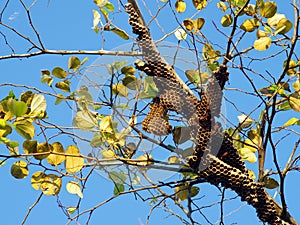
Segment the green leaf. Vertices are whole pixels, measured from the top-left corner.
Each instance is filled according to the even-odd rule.
[[[212,45],[208,43],[205,43],[202,50],[202,54],[203,58],[209,62],[209,63],[213,63],[212,62],[219,59],[220,57],[220,52],[215,50],[214,49]]]
[[[63,82],[57,82],[55,85],[56,88],[60,89],[65,92],[70,92],[70,83],[65,81]]]
[[[85,110],[84,110],[76,113],[75,119],[77,123],[76,122],[77,127],[83,130],[89,130],[98,125],[96,117],[89,111]]]
[[[11,175],[17,179],[22,179],[26,177],[29,173],[27,163],[24,161],[21,160],[16,162],[11,166]]]
[[[8,104],[10,110],[15,116],[19,117],[23,115],[27,112],[28,109],[26,103],[21,101],[20,102],[13,99],[9,99],[7,104]]]
[[[231,25],[233,21],[233,19],[231,15],[229,14],[225,15],[224,15],[221,20],[221,23],[223,27],[227,27]]]
[[[79,149],[75,146],[71,145],[67,148],[66,152],[66,156],[65,167],[67,172],[73,174],[71,173],[79,172],[82,168],[84,165],[84,159],[80,153],[79,154]]]
[[[148,76],[146,76],[144,80],[144,84],[142,92],[139,97],[142,99],[145,98],[153,98],[157,96],[158,92],[158,90],[154,82],[152,77]]]
[[[40,94],[35,94],[33,98],[30,107],[31,110],[29,115],[34,116],[35,116],[39,117],[44,115],[46,111],[46,108],[47,104],[44,96]]]
[[[55,166],[59,165],[65,161],[65,155],[61,155],[65,153],[63,146],[60,142],[55,142],[53,143],[52,144],[53,150],[51,154],[47,157],[47,162],[51,165]],[[55,153],[59,153],[60,154],[55,154]]]
[[[187,183],[185,183],[181,185],[176,187],[175,190],[175,196],[179,201],[183,201],[188,199],[189,195],[189,192],[188,188],[189,184]]]
[[[66,186],[67,191],[71,194],[75,194],[79,196],[81,198],[83,198],[83,195],[78,182],[70,181],[69,181]]]
[[[96,148],[100,147],[103,143],[104,143],[103,138],[101,135],[95,134],[93,138],[91,139],[90,143],[91,147]]]
[[[262,37],[260,38],[256,40],[255,40],[254,44],[254,48],[259,51],[263,51],[267,49],[271,46],[272,40],[270,37]]]
[[[125,172],[121,172],[113,171],[111,172],[109,172],[109,178],[116,184],[124,184],[127,178],[127,176]]]
[[[80,67],[81,63],[80,59],[78,57],[72,56],[71,56],[68,61],[68,67],[69,69],[73,69],[75,71]]]
[[[287,111],[285,110],[290,110],[291,108],[289,101],[287,101],[283,103],[278,106],[278,109],[280,110]]]
[[[57,94],[56,96],[55,105],[57,105],[61,103],[61,102],[65,100],[64,96],[61,94]]]
[[[206,72],[199,73],[199,71],[197,70],[186,70],[185,73],[186,76],[189,80],[190,81],[196,85],[202,85],[206,83],[207,83],[209,76],[210,75]]]
[[[77,208],[75,207],[69,207],[67,210],[69,215],[70,215],[76,212]]]
[[[108,15],[109,15],[108,10],[104,9],[106,8],[100,7],[99,9],[103,16],[104,16],[106,22],[107,24],[109,20]]]
[[[132,90],[137,90],[139,86],[139,82],[140,83],[138,79],[134,76],[132,75],[128,75],[122,79],[122,84],[128,88]]]
[[[263,179],[266,188],[271,189],[277,188],[279,185],[279,184],[275,179],[268,177],[264,177],[264,181]]]
[[[9,148],[10,155],[19,155],[19,142],[15,141],[9,141],[7,145]]]
[[[30,154],[35,153],[37,152],[37,148],[38,142],[35,140],[25,140],[23,143],[23,149],[26,154]]]
[[[115,196],[116,195],[117,195],[121,193],[122,192],[124,192],[125,188],[124,184],[122,184],[116,183],[114,187],[114,191],[113,191]]]
[[[181,144],[189,140],[190,138],[190,134],[191,128],[189,127],[175,127],[175,129],[173,133],[173,139],[174,143],[179,144]]]
[[[114,11],[114,5],[112,3],[108,2],[103,6],[109,11],[112,12]]]
[[[129,61],[127,60],[123,60],[125,61],[117,61],[113,62],[111,66],[116,70],[118,71],[122,69],[121,68]]]
[[[32,139],[34,136],[35,129],[33,124],[27,120],[21,120],[23,121],[18,121],[14,123],[15,129],[17,132],[19,134],[25,138],[28,139]]]
[[[114,28],[108,29],[113,32],[123,39],[126,40],[130,39],[129,38],[129,35],[123,30],[116,27],[112,27]]]
[[[52,71],[52,75],[53,75],[58,78],[61,79],[63,79],[67,77],[68,76],[68,72],[64,70],[60,67],[55,67]]]

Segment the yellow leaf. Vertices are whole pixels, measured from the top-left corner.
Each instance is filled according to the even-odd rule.
[[[242,114],[238,116],[239,123],[239,127],[243,129],[246,128],[250,127],[252,125],[253,121],[250,117],[244,114]]]
[[[94,16],[93,21],[93,28],[94,30],[99,23],[100,21],[100,13],[98,11],[94,10],[93,11],[93,18]]]
[[[11,172],[12,176],[18,179],[21,179],[27,177],[28,173],[29,173],[27,165],[28,164],[24,161],[21,160],[16,162],[11,166]]]
[[[182,0],[177,0],[175,4],[176,11],[179,13],[183,13],[186,9],[186,3]]]
[[[254,48],[259,51],[263,51],[269,48],[272,42],[271,38],[269,37],[263,37],[261,38],[257,39],[259,40],[255,40],[254,44]]]
[[[67,211],[68,211],[68,215],[69,213],[70,215],[74,213],[77,209],[76,207],[69,207]]]
[[[53,151],[53,146],[50,144],[46,142],[42,143],[41,143],[37,145],[36,152],[32,152],[35,154],[33,155],[35,159],[39,160],[43,160],[43,159],[48,157],[51,151]],[[46,154],[41,154],[41,153],[45,153]]]
[[[254,180],[256,179],[256,177],[255,173],[251,170],[248,169],[247,172],[248,170],[248,174],[251,179]]]
[[[248,19],[244,21],[240,27],[241,27],[241,29],[247,32],[253,32],[258,26],[259,28],[259,22],[255,19]]]
[[[277,10],[277,6],[275,2],[265,2],[262,6],[260,10],[260,14],[261,16],[266,18],[270,18],[274,16]]]
[[[101,121],[99,126],[100,130],[100,131],[109,133],[113,133],[114,132],[112,120],[111,116],[105,116]]]
[[[287,75],[291,76],[295,76],[297,73],[297,64],[294,60],[290,60],[289,63],[289,68],[290,68],[292,69],[288,69],[286,73]],[[284,67],[286,67],[286,60],[284,63]]]
[[[293,87],[295,91],[300,91],[300,81],[298,77],[297,80],[292,84],[292,88]]]
[[[39,94],[40,95],[34,95],[31,103],[30,108],[31,110],[29,115],[32,116],[40,116],[40,115],[45,113],[47,104],[44,96]]]
[[[268,37],[268,33],[262,30],[257,30],[256,35],[258,39],[264,37]]]
[[[118,35],[120,37],[125,40],[128,40],[129,39],[129,35],[123,30],[116,27],[114,27],[108,30],[111,31]]]
[[[155,164],[152,162],[153,158],[150,154],[145,154],[143,155],[142,155],[137,158],[137,163],[135,163],[139,166],[146,166],[151,164]]]
[[[116,95],[121,95],[119,96],[127,97],[128,95],[128,88],[122,84],[120,83],[116,83],[118,84],[114,84],[112,87],[112,93]]]
[[[205,21],[203,18],[198,18],[194,20],[193,21],[195,32],[196,32],[200,30],[201,30],[204,25]]]
[[[187,35],[187,34],[184,29],[178,28],[180,29],[176,30],[174,34],[177,39],[181,41],[186,39]]]
[[[170,156],[168,159],[168,163],[171,164],[177,164],[181,162],[181,159],[176,156]]]
[[[61,178],[54,174],[47,174],[49,175],[45,175],[45,176],[42,180],[40,186],[41,191],[42,189],[43,194],[48,195],[57,195],[59,192],[61,188],[62,184]]]
[[[227,27],[231,25],[233,21],[232,16],[229,14],[225,15],[224,15],[221,20],[221,23],[223,27]]]
[[[39,172],[35,172],[32,176],[31,179],[31,183],[32,187],[36,190],[40,189],[40,186],[43,181],[45,177],[46,176],[44,172],[38,171]]]
[[[277,32],[275,33],[283,34],[287,33],[293,26],[292,22],[285,18],[281,19],[278,23],[275,31]]]
[[[34,126],[30,121],[26,120],[21,120],[23,121],[18,121],[14,123],[15,127],[15,129],[17,132],[18,133],[22,136],[27,139],[32,139],[34,136],[35,128]]]
[[[286,18],[284,14],[280,14],[276,13],[275,15],[267,20],[267,23],[271,26],[277,26],[280,20],[284,18]]]
[[[64,149],[61,143],[57,142],[54,142],[52,145],[53,149],[52,153],[47,157],[47,160],[50,165],[56,166],[60,164],[65,161],[65,155],[60,155],[64,153]],[[61,153],[59,154],[54,154],[56,153]]]
[[[248,162],[253,163],[257,161],[257,157],[256,156],[250,149],[246,147],[245,149],[245,147],[238,150],[239,151],[239,155],[241,156],[243,160],[247,160]]]
[[[246,8],[245,7],[244,12],[247,14],[245,15],[252,16],[257,12],[256,7],[256,6],[252,4],[248,4]]]
[[[175,190],[175,194],[176,198],[180,201],[184,201],[184,200],[188,199],[188,185],[187,183],[176,187]]]
[[[201,10],[206,7],[207,3],[207,0],[192,0],[192,1],[194,5],[197,10]]]
[[[78,182],[71,181],[67,183],[66,187],[67,191],[71,194],[76,194],[81,198],[83,198],[83,195],[79,185]]]
[[[253,140],[247,139],[243,142],[245,143],[244,146],[244,147],[249,149],[253,152],[256,152],[258,148],[257,144],[258,139]]]
[[[183,21],[183,24],[188,31],[192,31],[194,27],[194,25],[193,20],[189,19],[187,19]]]
[[[176,187],[175,190],[175,196],[179,201],[183,201],[188,199],[189,197],[193,197],[197,195],[199,192],[199,187],[194,186],[190,187],[190,193],[189,190],[189,183],[185,183],[181,185]]]
[[[115,157],[116,156],[114,151],[109,149],[107,150],[102,150],[101,153],[103,159],[110,159]]]
[[[290,105],[293,110],[297,112],[300,112],[300,98],[299,94],[295,93],[294,93],[290,95],[288,99]]]
[[[218,1],[217,6],[222,12],[226,12],[228,8],[226,4],[223,2],[219,2]]]
[[[67,172],[70,173],[74,173],[80,171],[84,165],[84,160],[83,156],[79,153],[79,149],[75,146],[71,145],[67,148],[66,152],[66,156],[65,167]]]

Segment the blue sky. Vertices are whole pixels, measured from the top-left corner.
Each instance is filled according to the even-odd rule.
[[[85,50],[97,50],[103,47],[101,37],[92,30],[92,10],[96,8],[92,0],[78,1],[65,0],[61,1],[50,1],[49,7],[46,0],[36,2],[32,10],[32,18],[46,48],[50,49]],[[0,189],[2,204],[0,208],[1,222],[10,225],[21,224],[29,208],[41,193],[32,188],[30,182],[30,176],[22,180],[17,180],[9,174],[11,162],[0,168]],[[7,82],[36,86],[44,90],[51,91],[45,86],[40,83],[41,69],[51,69],[57,66],[66,67],[69,56],[48,55],[24,59],[0,60],[0,83]],[[99,224],[128,224],[135,225],[145,224],[147,216],[151,207],[148,203],[141,200],[136,200],[132,193],[115,199],[96,210],[91,219],[90,225]],[[65,224],[67,220],[61,209],[57,207],[57,199],[53,196],[43,196],[38,205],[32,210],[26,223],[30,225],[45,224],[43,225]],[[81,207],[86,209],[100,203],[113,195],[113,184],[95,172],[88,181]],[[232,213],[225,220],[226,224],[237,222],[237,224],[259,224],[252,207],[246,206],[238,198],[225,203],[225,215]],[[9,5],[3,16],[3,20],[28,36],[32,36],[33,34],[26,20],[26,14],[20,5],[19,1],[10,1]],[[287,177],[287,200],[293,216],[300,221],[300,217],[296,210],[300,198],[297,187],[297,174]],[[204,26],[203,31],[207,36],[216,38],[219,45],[223,45],[226,40],[222,35],[210,31],[212,27],[211,20],[219,22],[222,14],[214,15],[213,7],[209,7],[198,15],[204,17],[208,23]],[[63,105],[53,106],[54,100],[48,99],[48,115],[59,124],[71,124],[72,115]],[[203,183],[200,187],[199,197],[204,197],[198,202],[203,205],[220,200],[220,193],[216,188]],[[155,209],[148,224],[182,224],[179,220],[160,209]],[[4,32],[18,54],[27,52],[28,44],[0,26],[0,31]],[[128,43],[113,34],[106,34],[104,49],[109,50]],[[158,16],[158,21],[167,33],[177,26],[169,24],[173,17],[166,10]],[[249,84],[237,73],[232,73],[228,87],[234,87],[239,85],[243,88],[249,88]],[[64,182],[61,193],[61,199],[65,205],[72,206],[77,203],[77,196],[67,193]],[[219,217],[219,205],[202,211],[213,221],[217,221]],[[122,29],[129,30],[126,15],[115,13],[118,20],[112,21]],[[280,12],[284,12],[288,15],[292,15],[292,7],[285,1],[276,1],[279,6]],[[281,67],[275,68],[270,65],[262,65],[258,63],[258,70],[273,69],[273,73],[280,73]],[[10,54],[10,50],[4,43],[3,39],[0,39],[0,47],[1,55]],[[229,106],[226,111],[232,121],[237,122],[236,116],[239,114]],[[243,99],[244,103],[239,107],[246,112],[252,107],[247,103],[253,99]],[[155,39],[160,39],[163,33],[152,28],[152,32]],[[0,99],[7,95],[9,88],[0,88]],[[89,60],[86,65],[89,65],[97,59],[101,61],[97,56],[88,56]],[[238,96],[229,93],[225,95],[235,101],[240,101]],[[279,153],[284,162],[287,156],[284,151]],[[79,223],[85,224],[87,217],[83,216]],[[279,117],[277,121],[284,122],[289,118]],[[172,35],[168,40],[177,44],[176,40]],[[153,2],[148,8],[154,9],[157,5]],[[188,14],[179,15],[179,19],[184,19]],[[0,152],[7,150],[4,146],[0,146]],[[234,196],[231,192],[227,191],[227,197]],[[19,95],[22,89],[16,89],[15,93]],[[201,216],[197,216],[201,222],[206,223]],[[0,4],[0,9],[3,8],[4,0]],[[32,1],[26,1],[29,6]],[[255,168],[256,164],[249,166]],[[82,60],[85,56],[79,56]],[[273,63],[279,60],[275,58]],[[295,142],[291,139],[291,145]],[[33,166],[28,168],[34,170]],[[215,0],[211,5],[216,4]],[[252,39],[256,35],[252,34]],[[177,212],[176,207],[172,207]]]

